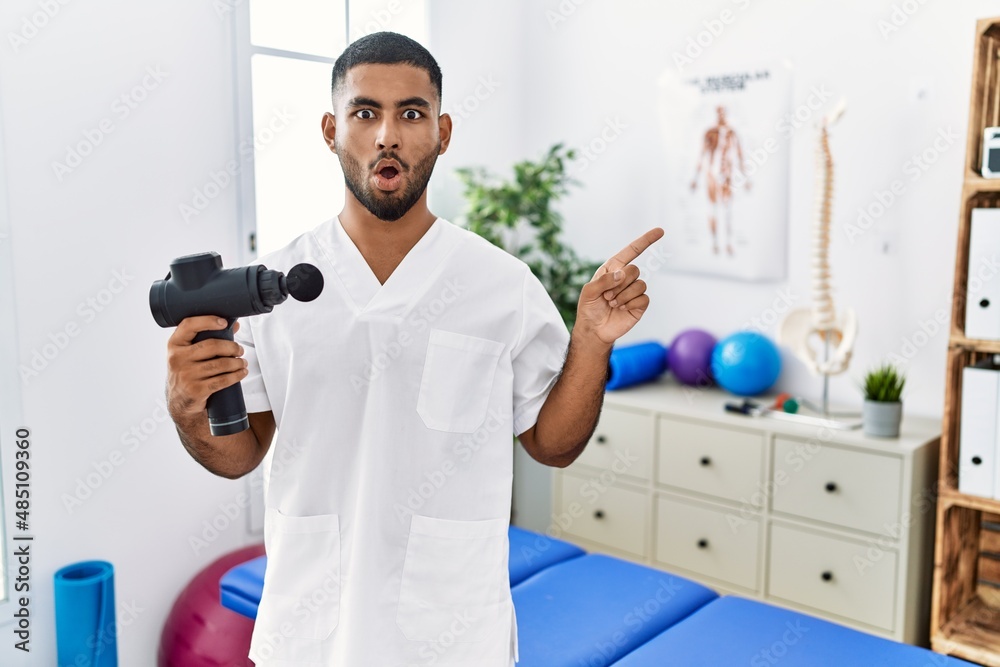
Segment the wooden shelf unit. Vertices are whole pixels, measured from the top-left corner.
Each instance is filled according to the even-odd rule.
[[[959,443],[963,368],[1000,352],[1000,340],[979,340],[966,338],[964,331],[966,304],[969,293],[969,241],[972,210],[976,208],[1000,208],[1000,179],[985,179],[980,174],[984,127],[1000,126],[1000,17],[978,20],[976,28],[964,181],[960,206],[952,315],[947,361],[945,402],[941,438],[930,634],[932,649],[989,666],[1000,667],[1000,500],[961,493],[958,489]]]

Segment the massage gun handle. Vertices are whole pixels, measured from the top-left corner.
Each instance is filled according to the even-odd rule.
[[[237,383],[211,394],[207,400],[207,407],[210,429],[212,436],[229,435],[239,433],[249,428],[249,424],[241,384]],[[230,341],[234,340],[233,324],[237,322],[235,318],[227,318],[228,325],[225,329],[217,330],[208,330],[200,332],[194,338],[194,343],[211,338],[223,339]]]

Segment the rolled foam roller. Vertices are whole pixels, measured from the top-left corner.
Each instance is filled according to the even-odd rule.
[[[606,384],[606,390],[612,390],[654,380],[667,369],[667,348],[659,342],[649,341],[640,343],[614,348],[610,354],[609,378]]]
[[[115,605],[113,567],[109,562],[96,560],[79,562],[63,567],[54,574],[57,650],[58,667],[73,667],[84,664],[94,667],[118,667],[115,625]]]

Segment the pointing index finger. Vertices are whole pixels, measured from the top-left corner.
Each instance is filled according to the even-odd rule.
[[[625,247],[610,259],[606,264],[608,270],[613,271],[626,265],[634,260],[653,243],[660,239],[664,234],[664,230],[658,226],[648,231]]]

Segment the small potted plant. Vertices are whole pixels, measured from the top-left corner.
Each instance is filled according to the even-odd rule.
[[[863,430],[866,435],[891,438],[898,437],[902,415],[901,395],[905,382],[905,375],[899,372],[892,364],[886,363],[871,370],[865,375],[862,388],[864,396],[863,413]]]

